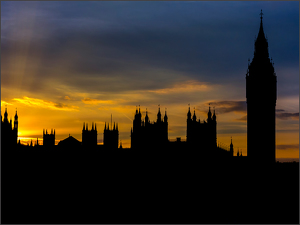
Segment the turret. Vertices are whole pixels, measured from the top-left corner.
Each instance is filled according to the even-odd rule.
[[[233,147],[232,138],[231,138],[230,151],[230,152],[233,157],[234,152],[233,151]]]
[[[168,120],[166,109],[165,111],[164,121],[164,123],[165,121],[165,124]]]
[[[8,122],[8,118],[7,107],[5,109],[4,118],[4,122]]]
[[[193,120],[195,123],[197,118],[196,117],[195,111],[195,107],[194,110]]]
[[[161,118],[160,105],[158,110],[157,117],[157,122],[161,122]]]
[[[145,120],[145,124],[148,124],[149,123],[149,119],[147,111],[147,107],[146,109],[146,113]]]
[[[187,114],[187,119],[190,120],[191,120],[191,117],[190,106]]]
[[[216,121],[216,117],[215,110],[214,108],[213,119],[212,117],[213,121]]]
[[[209,106],[209,110],[207,116],[208,114],[208,119],[207,120],[208,122],[211,121],[212,117],[211,119],[212,116],[210,108],[210,104]]]

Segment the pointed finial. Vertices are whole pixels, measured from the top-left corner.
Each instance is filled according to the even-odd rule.
[[[262,10],[261,8],[260,18],[262,22],[263,16],[262,18],[263,15]]]

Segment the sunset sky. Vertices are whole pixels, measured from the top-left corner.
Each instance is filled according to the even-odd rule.
[[[177,137],[186,138],[186,117],[189,103],[193,111],[195,107],[197,117],[203,120],[207,118],[208,104],[215,108],[217,117],[217,141],[229,146],[232,137],[236,155],[237,147],[246,155],[247,146],[246,101],[246,76],[248,60],[253,58],[255,37],[258,33],[260,22],[260,9],[264,14],[263,19],[264,29],[269,45],[269,53],[273,60],[277,77],[276,132],[276,158],[299,158],[299,2],[277,1],[235,2],[173,2],[169,1],[159,2],[130,2],[120,1],[116,2],[96,1],[89,2],[71,1],[27,2],[1,1],[1,113],[2,117],[7,104],[8,116],[13,118],[17,107],[19,118],[19,137],[22,143],[38,137],[42,144],[43,129],[56,129],[56,143],[70,135],[81,141],[81,134],[84,121],[91,127],[92,122],[97,122],[98,134],[98,144],[102,144],[104,124],[112,119],[119,124],[120,137],[123,147],[130,147],[130,131],[136,107],[140,105],[144,119],[146,107],[151,121],[155,120],[159,103],[163,116],[166,108],[169,119],[169,139],[173,140]],[[262,120],[268,116],[261,108]]]

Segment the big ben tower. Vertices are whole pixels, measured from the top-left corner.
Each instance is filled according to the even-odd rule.
[[[261,19],[259,32],[255,42],[255,48],[253,60],[248,66],[248,71],[246,75],[246,89],[247,111],[247,155],[250,161],[266,163],[275,162],[275,111],[277,95],[277,80],[272,61],[269,57],[267,40],[264,34],[262,18],[263,13],[261,12]]]

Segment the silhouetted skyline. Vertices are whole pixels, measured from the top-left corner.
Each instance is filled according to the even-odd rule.
[[[278,91],[276,113],[276,148],[278,157],[298,157],[299,153],[299,109],[299,49],[299,2],[119,2],[1,2],[1,15],[2,22],[1,49],[2,62],[1,75],[1,112],[8,104],[8,111],[13,112],[16,107],[23,117],[19,122],[19,135],[22,142],[38,139],[42,141],[42,130],[56,128],[56,143],[71,135],[80,141],[82,124],[95,122],[102,132],[105,121],[109,121],[112,113],[119,126],[119,139],[125,148],[130,146],[130,130],[136,106],[141,105],[143,116],[147,107],[150,120],[155,119],[158,104],[167,109],[169,118],[169,138],[174,140],[178,137],[185,138],[186,126],[185,115],[189,104],[193,105],[200,119],[205,118],[208,105],[215,106],[218,119],[218,141],[228,145],[232,136],[235,146],[247,152],[246,125],[245,75],[247,71],[247,60],[253,57],[255,36],[259,33],[260,9],[263,9],[265,34],[268,38],[270,54],[275,64],[275,69],[278,79]],[[98,136],[98,143],[103,143],[102,135]]]

